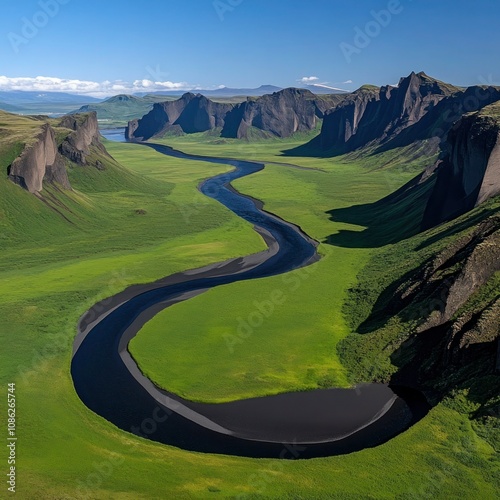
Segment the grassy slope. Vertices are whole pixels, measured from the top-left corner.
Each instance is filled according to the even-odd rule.
[[[96,188],[80,200],[76,227],[61,224],[44,239],[39,224],[49,230],[60,217],[47,208],[43,210],[26,192],[11,192],[13,204],[2,205],[2,221],[14,226],[21,212],[28,214],[23,224],[24,237],[14,241],[4,238],[2,260],[0,315],[3,361],[0,371],[2,383],[16,381],[18,404],[18,498],[32,499],[83,498],[102,499],[225,498],[243,494],[245,498],[279,497],[284,498],[493,498],[495,493],[493,451],[473,431],[466,417],[439,406],[424,421],[386,445],[349,456],[307,461],[285,462],[196,454],[148,442],[122,432],[84,408],[74,392],[69,375],[71,344],[78,316],[92,303],[123,288],[127,283],[150,280],[179,269],[220,259],[244,248],[246,253],[261,247],[257,237],[219,207],[213,217],[213,228],[201,226],[196,211],[209,212],[217,207],[199,197],[193,180],[224,169],[214,166],[190,165],[190,175],[182,181],[188,162],[170,162],[180,168],[164,171],[165,159],[132,145],[110,145],[113,155],[127,166],[154,179],[153,193],[164,188],[164,197],[132,188],[107,194]],[[156,236],[150,228],[164,219],[170,229]],[[282,202],[283,215],[292,218],[299,211],[289,214],[290,202]],[[260,194],[272,207],[272,189]],[[134,214],[148,202],[145,217]],[[307,231],[319,223],[311,214]],[[31,232],[41,233],[34,246]],[[20,189],[1,180],[1,187]],[[183,213],[196,222],[186,224]],[[291,173],[290,184],[298,183]],[[284,178],[277,170],[269,173]],[[312,167],[315,160],[304,160]],[[3,406],[0,418],[5,421]],[[265,189],[255,184],[252,189]]]

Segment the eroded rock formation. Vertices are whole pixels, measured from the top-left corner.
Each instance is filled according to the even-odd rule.
[[[393,314],[401,314],[406,320],[417,321],[416,332],[422,332],[452,322],[451,331],[461,332],[474,316],[479,320],[478,314],[472,309],[458,318],[456,316],[474,293],[486,285],[500,270],[500,216],[496,215],[488,218],[473,229],[440,252],[419,269],[400,286],[387,309]]]
[[[351,151],[374,143],[381,144],[392,139],[404,130],[417,123],[444,98],[451,95],[460,89],[434,79],[422,72],[417,74],[413,72],[407,77],[401,79],[398,86],[385,86],[380,88],[369,86],[363,87],[349,96],[336,107],[326,113],[319,141],[322,148],[327,149],[336,149],[339,153]]]
[[[69,190],[70,186],[65,167],[64,162],[59,156],[53,128],[48,124],[42,125],[40,133],[29,143],[25,146],[24,150],[18,158],[16,158],[10,167],[8,173],[11,180],[33,194],[42,190],[44,180],[48,180],[52,182],[56,181]]]
[[[500,194],[500,103],[488,106],[479,112],[466,115],[457,122],[450,131],[445,148],[445,153],[436,170],[437,180],[426,209],[422,226],[425,229],[463,214],[496,195]]]
[[[86,165],[87,161],[86,159],[91,151],[91,146],[98,148],[102,153],[107,154],[105,149],[100,142],[100,137],[96,111],[84,114],[70,115],[65,116],[59,123],[59,127],[67,128],[73,131],[63,141],[59,149],[62,155],[78,165]]]
[[[147,140],[156,135],[160,135],[170,131],[176,131],[186,133],[202,132],[223,127],[225,118],[228,112],[233,108],[233,104],[216,103],[199,94],[186,93],[179,100],[155,104],[150,112],[141,119],[129,122],[126,132],[126,139],[131,140]]]
[[[262,132],[263,136],[287,137],[296,132],[313,130],[317,126],[318,119],[322,119],[326,110],[338,104],[345,96],[341,95],[331,95],[317,96],[306,90],[290,88],[257,98],[248,98],[245,102],[235,105],[214,102],[199,94],[186,93],[178,100],[155,104],[152,110],[141,119],[130,121],[126,130],[126,139],[131,140],[147,140],[155,136],[160,136],[168,132],[193,133],[221,129],[220,136],[228,138],[248,138],[252,129]]]
[[[88,163],[87,158],[92,152],[92,148],[97,148],[100,153],[108,154],[99,139],[99,135],[97,118],[95,113],[77,115],[69,115],[65,117],[58,123],[45,123],[41,125],[39,133],[27,141],[23,151],[19,157],[15,159],[8,169],[8,175],[11,180],[33,194],[42,191],[44,182],[55,183],[66,189],[71,189],[66,167],[66,159],[79,165],[84,165]],[[59,138],[67,129],[71,131],[58,145],[56,139],[56,131]],[[97,161],[95,166],[102,170],[102,163]]]
[[[290,88],[256,99],[250,99],[238,105],[227,115],[221,136],[229,138],[248,138],[250,129],[254,128],[273,136],[285,138],[297,132],[305,132],[313,130],[317,125],[318,119],[322,119],[326,110],[338,104],[346,96],[342,95],[331,95],[319,97],[307,90]]]

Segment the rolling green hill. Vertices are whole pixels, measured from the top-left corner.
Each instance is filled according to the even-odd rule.
[[[162,102],[176,99],[165,96],[150,96],[138,97],[130,95],[117,95],[102,102],[83,106],[75,112],[84,112],[95,111],[97,113],[101,128],[125,127],[130,120],[140,118],[149,112],[152,108],[154,103],[158,102]]]

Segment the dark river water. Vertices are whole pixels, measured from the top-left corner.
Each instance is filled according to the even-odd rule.
[[[218,404],[193,403],[157,387],[142,374],[127,350],[128,343],[148,320],[166,307],[220,285],[282,274],[313,263],[317,260],[316,243],[295,226],[261,209],[259,203],[234,191],[228,184],[233,180],[262,170],[264,165],[251,162],[190,156],[162,145],[144,144],[166,155],[165,162],[169,156],[233,165],[234,171],[206,180],[200,188],[204,194],[217,200],[239,216],[252,223],[270,246],[269,251],[201,269],[177,274],[154,284],[133,287],[97,305],[81,319],[70,370],[76,391],[86,406],[121,429],[155,441],[193,451],[255,457],[295,459],[345,454],[381,444],[403,432],[427,413],[429,407],[424,397],[412,389],[376,384],[365,384],[352,389],[320,389]],[[118,132],[100,131],[110,140],[121,140]]]

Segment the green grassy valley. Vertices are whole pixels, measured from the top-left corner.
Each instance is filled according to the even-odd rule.
[[[299,1],[189,0],[170,2],[36,0],[6,3],[0,11],[0,250],[0,440],[1,500],[500,500],[500,74],[498,70],[500,1],[426,2],[409,0]]]
[[[249,225],[196,189],[201,180],[226,171],[226,166],[166,157],[140,145],[105,142],[111,158],[92,152],[105,169],[66,163],[73,191],[46,184],[39,198],[18,187],[5,177],[0,180],[2,238],[0,320],[4,356],[0,372],[3,385],[15,381],[18,407],[19,467],[17,495],[21,498],[159,499],[164,498],[454,498],[494,498],[499,486],[499,462],[492,427],[470,419],[470,401],[464,391],[435,406],[427,417],[389,443],[351,455],[300,461],[260,460],[189,452],[145,440],[122,431],[87,409],[76,395],[69,372],[73,341],[79,317],[92,305],[136,283],[146,283],[180,271],[264,250],[264,243]],[[354,334],[392,278],[400,276],[461,233],[454,225],[417,236],[424,187],[403,204],[376,203],[414,177],[400,165],[372,168],[363,160],[283,157],[281,151],[303,144],[303,137],[255,142],[226,141],[197,137],[166,138],[166,143],[187,152],[266,161],[266,170],[235,182],[236,189],[264,201],[266,209],[302,227],[305,232],[320,242],[321,260],[307,268],[278,277],[220,287],[162,312],[149,322],[132,343],[131,351],[143,370],[160,385],[193,400],[219,402],[267,394],[336,386],[387,378],[393,370],[383,340],[401,329],[361,336]],[[0,159],[5,172],[39,122],[3,116]],[[274,308],[250,333],[240,322],[249,323],[267,300]],[[464,218],[482,218],[498,210],[498,201]],[[426,240],[432,241],[421,253],[413,251]]]
[[[374,202],[391,192],[391,186],[410,179],[398,173],[370,173],[357,165],[316,159],[314,169],[268,164],[264,171],[233,183],[239,191],[264,200],[266,209],[296,223],[308,234],[322,243],[318,251],[324,256],[319,263],[290,274],[249,283],[238,283],[215,289],[157,315],[131,343],[131,351],[145,373],[162,386],[191,399],[217,402],[279,392],[334,386],[347,386],[347,373],[337,357],[337,343],[350,332],[341,311],[348,289],[355,283],[357,275],[374,251],[357,244],[366,228],[352,223],[331,220],[330,210],[348,207],[357,202],[359,185],[363,186],[366,203]],[[326,243],[331,234],[350,235],[351,245],[335,246]],[[239,154],[243,158],[245,153],[220,146],[219,156]],[[311,167],[314,162],[293,158],[290,162]],[[209,360],[215,358],[225,360],[219,365],[210,366]],[[194,348],[197,352],[194,367],[191,356]],[[269,160],[279,162],[280,158],[269,154]],[[257,143],[265,150],[267,143]],[[259,314],[265,317],[260,326]],[[398,229],[396,223],[389,230]],[[212,376],[205,377],[212,368]]]

